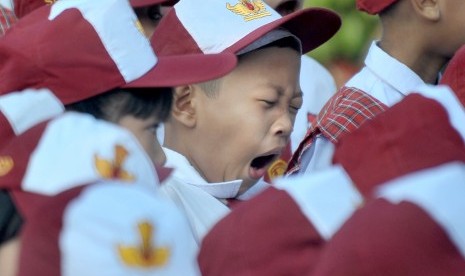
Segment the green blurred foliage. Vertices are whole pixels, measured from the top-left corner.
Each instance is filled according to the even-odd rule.
[[[373,38],[378,36],[379,30],[379,22],[377,17],[366,14],[357,10],[355,4],[355,0],[305,0],[304,7],[325,7],[335,11],[342,17],[342,24],[341,28],[336,35],[323,45],[308,54],[324,64],[329,64],[333,62],[342,60],[354,64],[359,64],[362,62],[370,43]]]

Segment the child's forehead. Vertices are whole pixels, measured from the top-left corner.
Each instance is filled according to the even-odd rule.
[[[302,92],[299,84],[300,56],[293,50],[289,49],[288,52],[295,52],[295,56],[286,55],[280,55],[284,52],[274,52],[274,50],[284,50],[279,48],[267,48],[259,51],[249,54],[256,56],[239,63],[237,67],[230,73],[223,78],[223,82],[220,90],[230,91],[230,86],[237,89],[244,88],[240,90],[248,91],[244,94],[255,95],[257,93],[271,92],[276,96],[290,96],[289,91],[293,91],[292,97],[302,97]],[[259,52],[264,52],[259,56]],[[273,59],[273,63],[269,61]]]

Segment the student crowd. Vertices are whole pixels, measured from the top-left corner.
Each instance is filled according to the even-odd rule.
[[[362,69],[338,89],[329,71],[306,54],[332,38],[344,22],[336,12],[318,7],[304,8],[300,0],[0,0],[0,275],[112,275],[465,275],[465,45],[465,2],[445,0],[354,0],[354,9],[379,17],[383,35],[371,44]]]

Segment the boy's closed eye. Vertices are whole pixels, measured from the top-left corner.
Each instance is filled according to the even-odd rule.
[[[290,105],[289,108],[291,114],[297,114],[301,107],[301,105],[297,106],[293,105]]]
[[[278,102],[277,100],[265,99],[261,99],[260,102],[264,103],[265,107],[270,108],[276,106],[277,102]]]

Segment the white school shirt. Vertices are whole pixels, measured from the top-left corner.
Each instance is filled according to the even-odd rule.
[[[234,198],[241,200],[247,200],[266,189],[270,185],[264,182],[259,182],[253,186],[239,197],[236,197],[243,180],[237,180],[225,182],[211,183],[207,182],[189,162],[186,157],[177,152],[167,148],[163,148],[167,159],[164,166],[175,169],[169,179],[162,184],[161,191],[178,205],[184,212],[189,222],[195,238],[198,245],[214,224],[229,213],[229,209],[225,204],[223,199]]]
[[[375,40],[372,44],[365,60],[365,66],[345,84],[346,87],[355,87],[367,93],[389,107],[399,102],[406,96],[417,89],[425,86],[425,82],[411,69],[382,50]],[[301,169],[297,174],[302,174],[327,168],[331,165],[335,147],[330,141],[320,134],[311,146],[303,155],[301,161]]]

